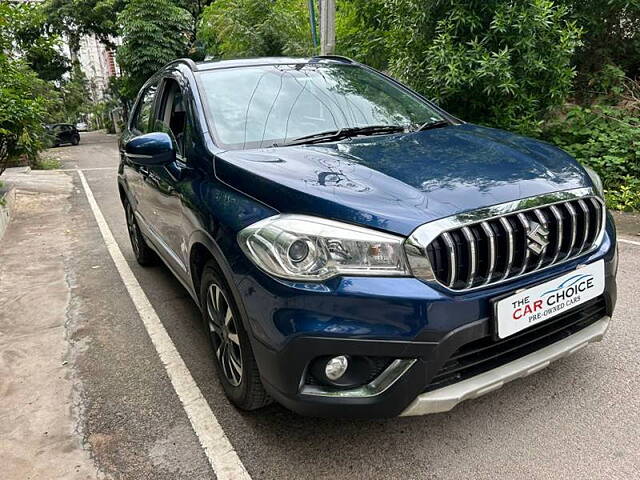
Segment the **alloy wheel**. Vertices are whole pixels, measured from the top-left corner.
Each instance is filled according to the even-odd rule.
[[[207,301],[206,306],[209,331],[218,361],[227,380],[232,386],[237,387],[242,382],[243,366],[241,348],[237,324],[231,307],[224,292],[217,284],[212,283],[207,290]]]

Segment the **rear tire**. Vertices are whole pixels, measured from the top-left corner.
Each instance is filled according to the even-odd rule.
[[[239,311],[231,293],[213,261],[209,260],[205,265],[201,279],[200,298],[203,319],[213,350],[218,377],[229,400],[240,409],[247,410],[254,410],[269,404],[271,400],[263,387],[256,361],[251,348],[249,337],[243,326]]]
[[[141,266],[151,266],[156,264],[157,257],[154,251],[149,247],[141,233],[133,209],[128,201],[125,204],[125,212],[129,236],[134,254],[137,261]]]
[[[79,144],[80,139],[79,136],[74,136],[71,140],[71,144],[75,146]]]

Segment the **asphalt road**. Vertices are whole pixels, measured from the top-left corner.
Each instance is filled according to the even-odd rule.
[[[74,254],[67,271],[73,282],[69,339],[76,351],[73,367],[80,382],[80,433],[100,471],[115,478],[192,479],[214,478],[212,470],[109,255],[74,169],[82,169],[108,224],[133,271],[247,471],[255,479],[312,478],[441,478],[445,479],[520,478],[638,478],[640,470],[640,332],[637,313],[640,308],[640,246],[620,243],[619,300],[612,327],[605,340],[554,364],[544,370],[476,400],[464,402],[451,412],[429,416],[373,421],[323,420],[300,417],[276,405],[251,413],[239,412],[227,402],[213,372],[212,353],[200,324],[199,311],[182,287],[165,267],[141,268],[132,255],[116,184],[117,151],[115,137],[90,132],[82,135],[80,146],[54,149],[74,183],[69,209],[75,228]]]

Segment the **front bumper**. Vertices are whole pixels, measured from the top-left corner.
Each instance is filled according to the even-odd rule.
[[[436,390],[421,394],[402,412],[401,416],[421,415],[448,411],[464,400],[478,397],[500,388],[506,383],[518,378],[522,378],[546,368],[551,362],[574,353],[591,343],[600,341],[608,330],[611,317],[605,316],[593,324],[566,338],[511,362],[468,379]]]
[[[254,352],[265,388],[276,401],[303,415],[377,418],[447,411],[465,399],[476,397],[500,387],[506,382],[532,373],[604,335],[615,305],[617,257],[615,243],[615,230],[610,228],[600,249],[573,262],[497,287],[464,294],[454,294],[413,279],[342,279],[339,284],[309,292],[305,286],[282,284],[259,272],[244,275],[239,284],[239,293],[243,299]],[[434,383],[448,360],[464,346],[489,340],[494,334],[491,318],[491,299],[537,284],[576,268],[579,264],[594,262],[604,258],[606,284],[600,307],[592,312],[586,327],[573,328],[553,338],[551,343],[542,343],[491,369],[454,383],[446,382],[436,388]],[[380,357],[405,360],[401,374],[384,379],[383,385],[368,385],[357,394],[323,394],[305,385],[308,368],[314,358],[342,354]]]

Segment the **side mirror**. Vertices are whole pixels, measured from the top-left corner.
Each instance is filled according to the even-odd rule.
[[[167,133],[161,132],[154,132],[132,138],[125,145],[125,154],[132,162],[143,165],[160,165],[172,162],[176,159],[176,151],[172,139]]]

